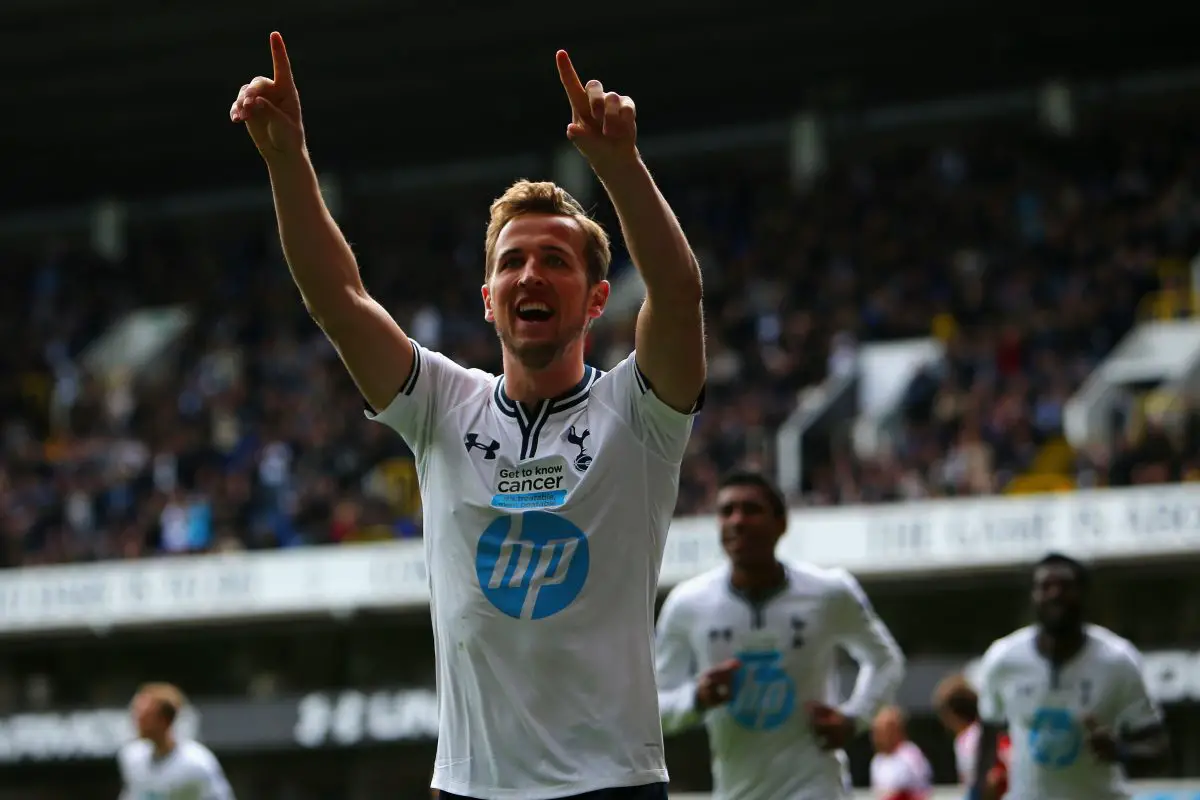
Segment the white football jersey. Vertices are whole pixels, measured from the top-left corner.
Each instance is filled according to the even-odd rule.
[[[563,395],[530,407],[509,399],[503,378],[462,366],[414,343],[415,360],[411,376],[390,406],[373,418],[397,430],[414,452],[420,481],[437,667],[439,737],[433,786],[452,793],[490,800],[541,800],[607,788],[667,781],[654,675],[652,621],[663,549],[677,498],[680,463],[692,428],[692,418],[661,403],[639,372],[632,354],[607,374],[587,366],[582,382]]]
[[[123,785],[121,800],[234,800],[234,796],[217,759],[209,749],[198,742],[190,740],[179,740],[171,752],[160,758],[154,757],[153,746],[149,741],[140,739],[125,744],[118,753],[118,763]]]
[[[859,664],[860,670],[852,696],[839,707],[866,728],[879,708],[890,701],[903,676],[903,656],[889,632],[875,614],[854,578],[844,571],[788,565],[786,587],[764,603],[754,605],[730,585],[730,567],[726,565],[680,584],[667,598],[660,613],[657,636],[657,668],[664,728],[671,733],[702,721],[694,703],[697,678],[709,668],[734,657],[741,662],[730,702],[703,715],[709,736],[714,782],[713,797],[719,800],[829,800],[846,796],[842,765],[836,754],[821,751],[809,726],[805,706],[809,701],[838,705],[837,652],[844,648]]]
[[[981,719],[995,724],[1007,723],[1011,742],[1009,770],[1010,796],[1030,800],[1109,800],[1128,797],[1121,768],[1098,760],[1088,747],[1083,720],[1090,715],[1102,726],[1117,732],[1137,730],[1162,723],[1161,712],[1150,698],[1144,682],[1141,655],[1130,642],[1101,627],[1088,624],[1084,649],[1056,672],[1036,648],[1037,627],[1026,627],[995,642],[984,655],[978,676]]]

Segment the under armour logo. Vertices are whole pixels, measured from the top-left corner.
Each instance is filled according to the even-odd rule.
[[[574,465],[577,470],[585,472],[592,462],[592,457],[586,453],[585,445],[585,441],[591,433],[588,429],[584,429],[582,434],[577,434],[574,426],[570,426],[566,438],[569,443],[579,448],[579,453],[574,460]]]
[[[478,434],[472,432],[467,434],[464,438],[464,444],[467,451],[469,452],[473,449],[483,450],[485,454],[484,460],[494,460],[499,447],[499,442],[493,440],[490,444],[486,445],[479,443],[479,438]]]
[[[729,643],[732,639],[733,632],[731,628],[723,628],[719,629],[709,629],[708,636],[710,642],[724,641]]]

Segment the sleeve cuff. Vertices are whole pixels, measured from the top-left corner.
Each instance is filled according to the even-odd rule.
[[[636,385],[640,393],[653,399],[657,404],[675,414],[682,416],[694,416],[702,410],[705,402],[707,385],[702,386],[698,396],[695,401],[687,412],[680,412],[664,403],[658,396],[635,360],[633,366]]]

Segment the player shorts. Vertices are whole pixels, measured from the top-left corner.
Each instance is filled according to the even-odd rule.
[[[563,798],[560,800],[668,800],[667,783],[654,783],[638,786],[630,786],[598,790]],[[443,791],[439,794],[440,800],[473,800],[470,798]]]

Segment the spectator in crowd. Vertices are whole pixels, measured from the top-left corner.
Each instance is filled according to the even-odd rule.
[[[683,466],[678,513],[710,512],[718,475],[734,467],[771,469],[775,430],[794,408],[799,391],[852,368],[863,345],[892,338],[935,337],[946,354],[913,382],[878,451],[864,455],[836,436],[826,457],[805,461],[804,491],[788,500],[817,506],[998,493],[1031,467],[1042,448],[1061,440],[1065,402],[1145,309],[1177,317],[1193,312],[1192,303],[1160,300],[1191,296],[1185,265],[1200,248],[1200,182],[1195,181],[1197,135],[1188,122],[1133,119],[1107,132],[1062,139],[978,136],[953,146],[887,152],[837,165],[805,194],[746,165],[660,170],[705,268],[711,385]],[[15,378],[0,385],[0,566],[419,537],[415,472],[404,446],[368,423],[330,348],[293,300],[268,217],[246,212],[131,228],[125,255],[115,261],[61,242],[5,245],[10,274],[25,276],[0,297],[0,327],[10,345],[0,356],[0,370]],[[472,248],[482,222],[461,209],[485,207],[489,192],[467,187],[448,197],[346,199],[345,221],[378,296],[422,343],[481,367],[499,357],[494,335],[476,314],[482,254]],[[1143,414],[1135,397],[1111,446],[1069,452],[1058,483],[1101,486],[1187,479],[1200,471],[1195,398],[1179,398]],[[182,302],[208,324],[191,327],[152,363],[99,369],[88,347],[131,311]],[[588,359],[602,369],[631,347],[633,315],[615,307],[590,336]],[[613,268],[614,297],[637,297],[619,252]]]

